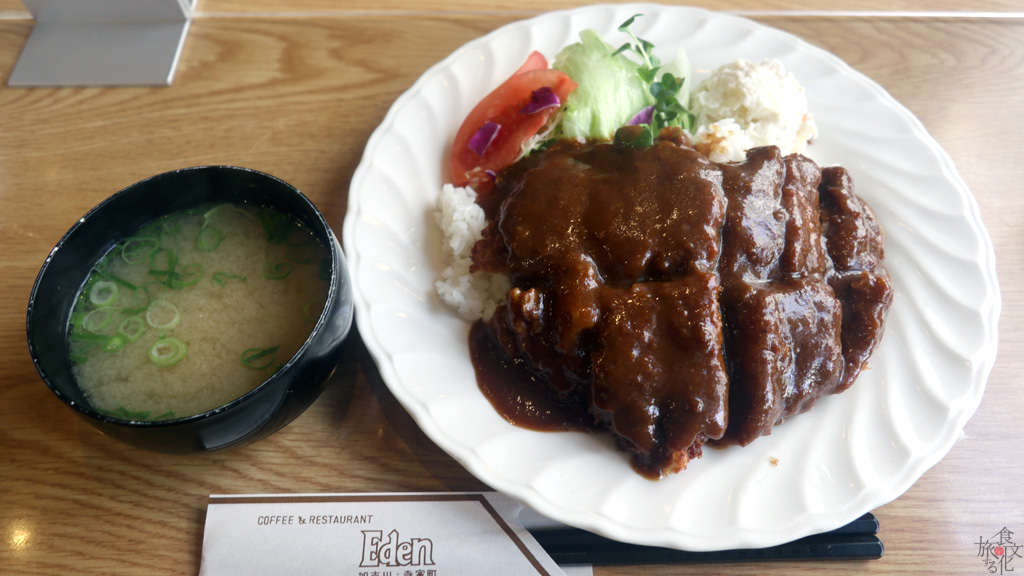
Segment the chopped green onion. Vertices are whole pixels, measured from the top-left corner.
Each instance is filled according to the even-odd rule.
[[[173,289],[179,289],[193,285],[199,282],[205,273],[204,267],[200,264],[196,263],[192,263],[182,267],[180,272],[172,272],[168,277],[168,285]]]
[[[145,322],[139,315],[125,317],[118,326],[118,334],[122,335],[128,342],[134,342],[140,338],[145,331]]]
[[[209,222],[212,217],[223,210],[232,208],[232,204],[221,204],[214,207],[207,211],[204,215],[204,225]]]
[[[316,322],[317,318],[312,315],[312,306],[316,303],[319,317],[319,312],[322,312],[324,304],[324,298],[313,298],[305,303],[302,309],[303,316],[309,321]]]
[[[178,363],[185,358],[187,351],[187,345],[181,340],[174,337],[165,337],[158,340],[149,350],[149,358],[152,363],[159,367],[168,367]]]
[[[104,329],[110,322],[113,317],[113,309],[109,307],[94,309],[82,318],[81,327],[88,332],[98,333]]]
[[[278,351],[279,346],[274,346],[266,349],[256,348],[250,348],[244,351],[241,356],[241,360],[243,365],[249,368],[260,370],[266,369],[272,365],[274,361],[274,354]]]
[[[242,275],[233,274],[222,271],[215,271],[212,278],[214,282],[223,287],[226,285],[227,280],[247,281],[247,277]]]
[[[160,224],[160,228],[161,234],[170,235],[177,234],[180,230],[182,225],[181,220],[175,217],[175,215],[168,215],[161,219]]]
[[[118,293],[118,285],[112,281],[100,280],[92,284],[89,291],[89,299],[92,304],[100,308],[109,306],[116,301]]]
[[[284,242],[288,236],[293,225],[290,218],[286,215],[269,208],[264,208],[258,213],[258,217],[264,228],[267,242],[271,244],[279,244]]]
[[[95,272],[97,276],[105,280],[108,280],[116,283],[130,290],[136,290],[138,287],[134,284],[124,279],[105,270],[97,269]]]
[[[115,250],[111,250],[101,257],[96,263],[94,267],[94,271],[100,271],[105,269],[116,256]]]
[[[174,270],[177,264],[177,255],[169,249],[165,248],[160,248],[152,253],[150,256],[150,273],[153,274],[154,272],[161,273],[159,272],[167,273]],[[164,261],[164,267],[162,268],[157,265],[161,259],[162,256]]]
[[[148,420],[157,421],[171,419],[175,418],[174,411],[170,410],[151,418],[151,411],[146,410],[134,411],[129,410],[121,404],[114,410],[96,409],[101,413],[109,416],[126,420],[137,420],[135,421]]]
[[[89,299],[89,295],[91,292],[94,285],[102,279],[94,273],[90,273],[85,282],[79,294],[78,293],[74,307],[75,310],[83,310],[88,305]]]
[[[159,278],[159,283],[174,290],[173,281],[176,275],[173,271],[163,270],[150,270],[146,273],[155,277]]]
[[[103,349],[105,352],[112,353],[118,351],[124,347],[126,343],[126,338],[119,334],[110,337],[103,343]]]
[[[234,211],[244,216],[257,220],[257,218],[248,212],[233,204],[227,203],[218,205],[207,211],[204,215],[204,226],[208,225],[212,218],[219,213],[229,211]]]
[[[160,299],[152,303],[146,311],[146,322],[152,327],[159,330],[170,330],[177,326],[181,318],[181,314],[178,308],[172,303],[164,299]]]
[[[98,343],[107,341],[108,336],[102,334],[98,334],[79,331],[73,331],[69,336],[69,340]]]
[[[150,416],[150,411],[130,411],[123,406],[119,406],[112,415],[128,420],[145,420]]]
[[[262,271],[264,276],[269,279],[282,279],[288,276],[291,272],[293,268],[292,264],[285,262],[283,263],[273,264],[269,261],[265,263]]]
[[[69,354],[69,359],[73,362],[81,364],[87,362],[90,356],[90,351],[101,346],[105,339],[105,337],[98,335],[90,335],[98,337],[95,340],[91,339],[85,341],[81,341],[72,334],[71,340],[79,340],[73,347]]]
[[[222,242],[222,234],[215,226],[207,225],[201,229],[196,238],[196,248],[201,251],[206,252],[214,251]]]
[[[179,214],[167,214],[150,222],[146,225],[138,232],[137,236],[149,237],[150,236],[158,238],[174,234],[180,231],[181,225],[181,220]]]
[[[163,289],[163,283],[156,281],[151,281],[142,286],[141,290],[133,292],[133,300],[130,307],[121,310],[125,314],[130,315],[142,313],[150,306],[154,298],[152,290],[154,286],[159,290],[158,295]]]
[[[153,253],[150,259],[151,267],[147,274],[159,278],[161,284],[172,289],[180,289],[197,283],[203,277],[204,269],[200,264],[193,263],[182,267],[180,271],[176,270],[178,263],[177,255],[168,249],[160,249]],[[167,268],[159,268],[158,264],[161,259]]]

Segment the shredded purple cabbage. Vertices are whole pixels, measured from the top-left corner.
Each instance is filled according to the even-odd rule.
[[[651,105],[642,109],[625,124],[632,126],[637,125],[652,124],[655,106]]]
[[[497,176],[495,171],[491,170],[485,170],[485,174],[489,177],[492,182],[495,182]]]
[[[548,87],[542,87],[531,92],[530,102],[524,108],[519,111],[523,114],[530,115],[546,109],[561,107],[561,102],[557,95]]]
[[[472,136],[468,143],[468,147],[478,155],[482,157],[499,132],[501,128],[500,124],[491,122],[487,122]]]

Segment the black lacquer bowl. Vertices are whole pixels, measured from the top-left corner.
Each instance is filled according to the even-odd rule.
[[[258,440],[282,428],[308,408],[324,389],[339,360],[341,346],[352,325],[353,309],[352,291],[342,250],[331,228],[314,204],[294,187],[270,175],[244,168],[225,166],[204,166],[175,170],[140,181],[111,196],[83,216],[56,245],[41,268],[30,297],[27,315],[28,346],[39,374],[50,389],[73,410],[105,434],[139,447],[165,452],[196,452],[234,447]],[[244,202],[266,206],[295,217],[309,227],[330,253],[330,284],[326,305],[306,342],[282,368],[254,390],[218,408],[192,416],[163,421],[135,421],[115,418],[94,410],[73,377],[68,352],[68,319],[76,296],[87,279],[95,262],[116,244],[159,216],[213,202]]]

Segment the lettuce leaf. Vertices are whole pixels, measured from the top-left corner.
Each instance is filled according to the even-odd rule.
[[[555,58],[552,67],[565,73],[578,84],[577,89],[568,97],[559,119],[554,136],[561,138],[587,138],[610,140],[617,129],[624,125],[639,111],[655,102],[648,86],[637,73],[637,64],[622,54],[614,54],[614,49],[606,43],[592,30],[585,30],[580,33],[580,42],[565,47]]]

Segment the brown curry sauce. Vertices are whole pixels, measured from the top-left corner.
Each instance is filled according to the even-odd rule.
[[[819,397],[845,390],[855,379],[878,340],[893,291],[882,263],[882,232],[866,204],[853,193],[852,181],[843,168],[820,168],[802,155],[783,157],[775,146],[751,150],[745,163],[716,165],[693,149],[680,129],[665,129],[650,147],[634,147],[611,143],[563,141],[519,161],[499,176],[492,194],[478,199],[490,223],[474,249],[474,269],[509,275],[513,289],[488,323],[478,322],[472,329],[470,347],[479,385],[498,412],[514,424],[538,430],[609,430],[621,448],[630,452],[636,470],[651,479],[676,472],[701,455],[702,444],[746,445],[789,416],[808,410]]]

